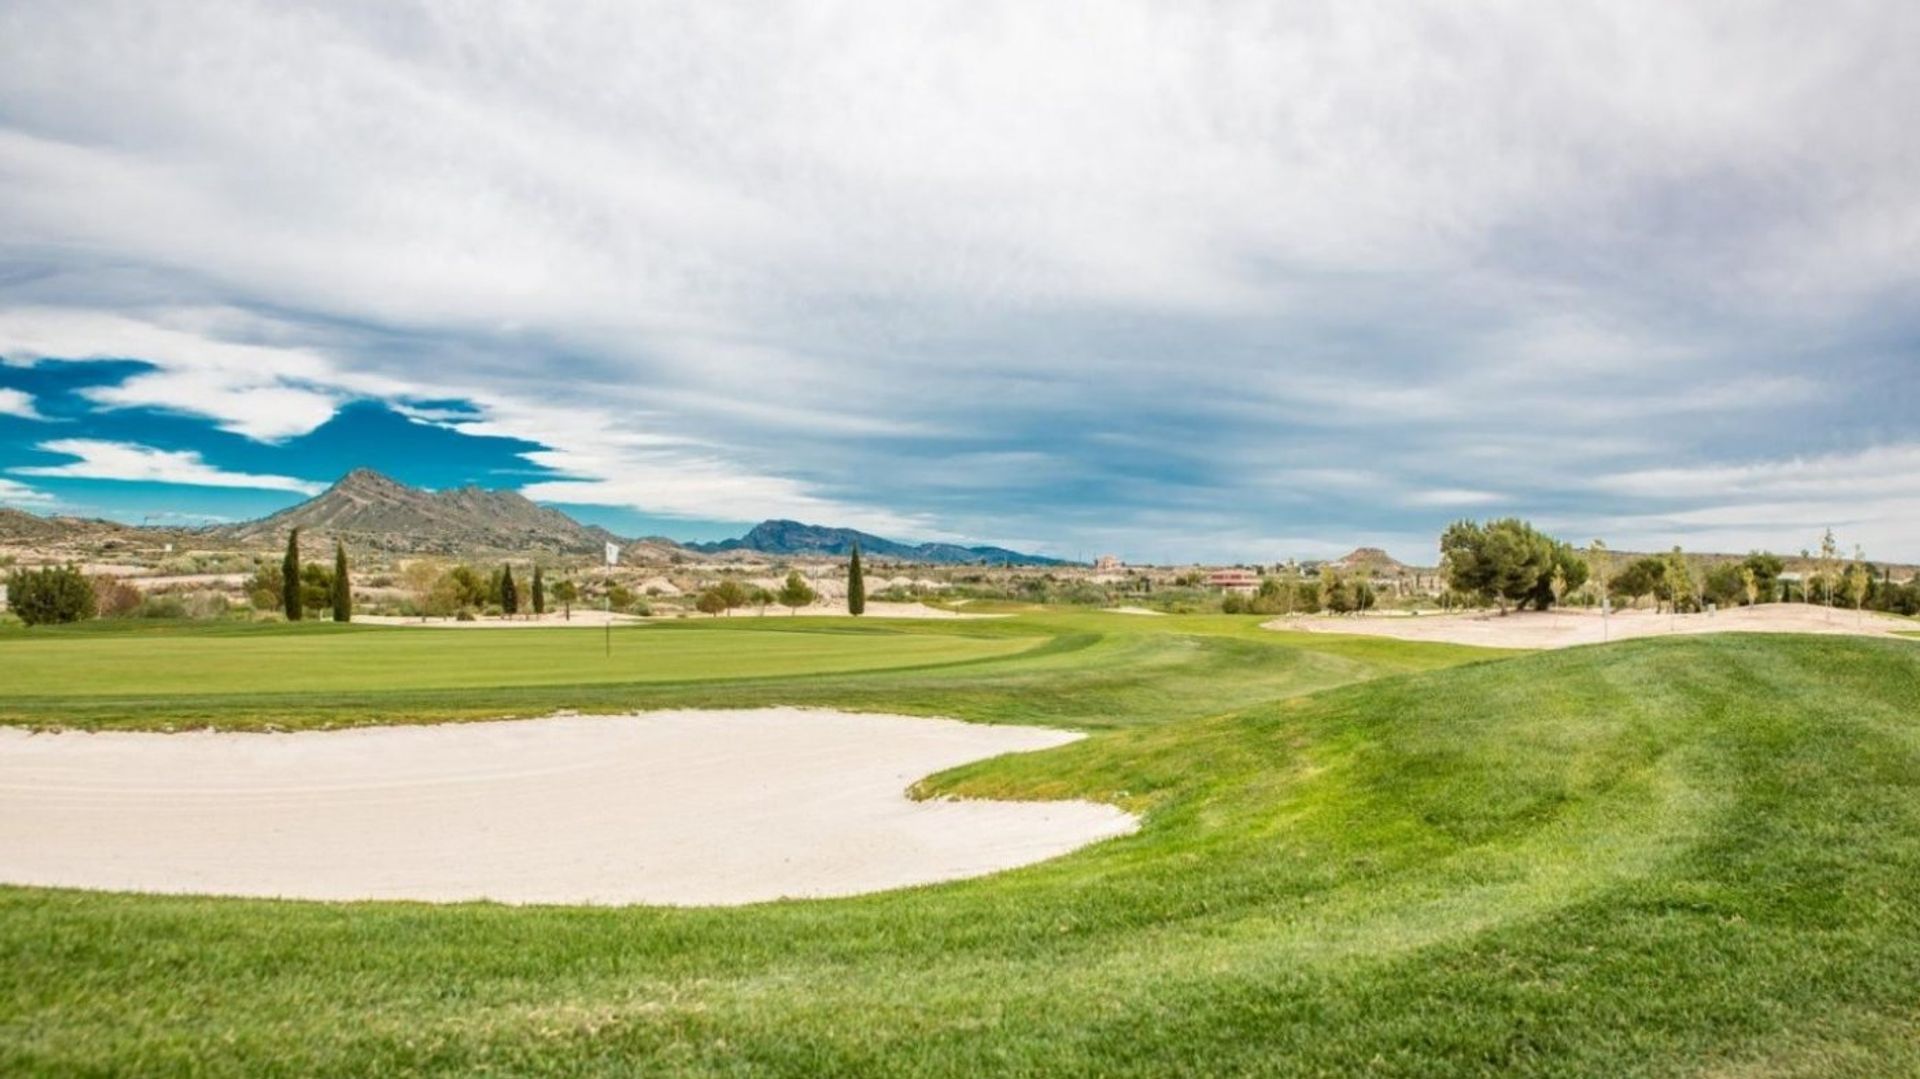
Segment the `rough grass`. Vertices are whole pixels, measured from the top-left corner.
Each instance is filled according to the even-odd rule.
[[[848,899],[704,910],[324,905],[0,889],[0,1073],[890,1075],[1920,1075],[1920,649],[1904,642],[1746,635],[1640,641],[1423,671],[1437,656],[1389,651],[1371,672],[1353,655],[1242,650],[1242,624],[1218,618],[1121,629],[1076,617],[1020,621],[1057,643],[959,669],[822,676],[821,692],[872,704],[895,692],[987,720],[1065,719],[1136,704],[1132,723],[1060,749],[975,764],[926,781],[925,794],[1107,798],[1147,813],[1142,831],[1042,865],[967,882]],[[1378,676],[1302,697],[1291,680],[1336,674]]]

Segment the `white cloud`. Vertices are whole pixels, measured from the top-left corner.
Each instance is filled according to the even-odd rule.
[[[13,0],[0,20],[0,252],[51,272],[0,288],[0,346],[13,355],[139,355],[160,369],[91,394],[103,407],[165,407],[263,441],[300,435],[352,398],[466,397],[482,415],[454,426],[534,439],[572,476],[548,494],[701,517],[784,513],[1039,535],[1065,528],[1045,498],[1015,509],[987,483],[950,483],[954,461],[1044,453],[1063,499],[1106,514],[1077,525],[1090,548],[1149,524],[1174,548],[1189,529],[1153,502],[1171,488],[1239,515],[1221,534],[1257,538],[1399,528],[1367,518],[1296,520],[1245,494],[1250,467],[1364,476],[1408,518],[1498,490],[1522,513],[1580,478],[1871,442],[1911,414],[1884,385],[1912,367],[1910,298],[1920,277],[1920,144],[1906,115],[1920,76],[1886,27],[1896,5],[1509,5],[1468,11],[1413,3],[1297,8],[1127,3],[892,5],[877,13],[808,5],[670,12],[591,2],[557,18],[531,7],[190,5],[141,21],[55,0]],[[1095,429],[1136,431],[1161,460],[1095,443]],[[1165,460],[1257,462],[1239,472],[1160,474]]]
[[[1899,443],[1849,453],[1733,464],[1649,469],[1598,477],[1594,483],[1600,490],[1646,498],[1691,501],[1761,497],[1769,499],[1835,499],[1847,497],[1881,497],[1912,494],[1920,480],[1920,443]]]
[[[1608,519],[1586,518],[1566,523],[1624,544],[1661,549],[1677,542],[1696,549],[1737,551],[1760,547],[1789,552],[1816,546],[1823,531],[1833,528],[1844,545],[1861,544],[1871,557],[1914,559],[1920,531],[1920,498],[1913,478],[1920,473],[1920,443],[1894,443],[1849,453],[1726,464],[1651,469],[1596,477],[1594,488],[1636,499],[1637,508]]]
[[[23,466],[10,469],[14,474],[30,476],[167,483],[193,486],[291,491],[310,496],[320,493],[326,485],[285,476],[224,471],[205,462],[198,452],[164,450],[131,443],[86,439],[61,439],[39,443],[40,451],[76,457],[72,463],[50,466]]]
[[[57,499],[50,494],[12,480],[0,478],[0,505],[9,505],[37,510],[45,510],[57,506]]]
[[[45,418],[38,412],[32,397],[23,391],[15,389],[0,387],[0,415],[7,415],[28,420],[41,420]]]
[[[221,331],[245,330],[261,325],[232,311],[195,309],[162,312],[163,322],[89,310],[32,307],[0,311],[0,353],[13,363],[28,363],[47,357],[78,360],[138,359],[159,369],[136,375],[116,385],[88,388],[83,395],[103,406],[156,408],[212,418],[222,429],[263,441],[275,441],[309,432],[330,418],[342,402],[354,396],[398,392],[405,385],[395,380],[348,372],[329,358],[307,347],[239,343],[221,338]]]
[[[1455,488],[1437,488],[1416,491],[1408,495],[1405,500],[1406,504],[1414,506],[1445,508],[1487,506],[1510,501],[1510,497],[1498,492]]]

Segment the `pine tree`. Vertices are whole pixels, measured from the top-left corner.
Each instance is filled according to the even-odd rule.
[[[501,579],[501,608],[505,615],[510,616],[517,614],[518,608],[518,591],[512,575],[510,565],[504,567]]]
[[[291,530],[282,566],[282,602],[286,617],[290,621],[298,621],[302,619],[303,610],[301,598],[300,559],[298,539],[299,531],[297,527]]]
[[[848,606],[849,614],[857,616],[863,614],[865,609],[865,594],[863,570],[859,547],[857,541],[852,546],[847,588]]]
[[[546,594],[542,570],[540,566],[536,564],[531,585],[531,598],[532,610],[535,616],[539,617],[544,615],[546,606]]]
[[[346,623],[351,621],[352,613],[352,601],[348,562],[343,543],[336,539],[336,555],[334,572],[332,582],[332,617],[336,623]]]

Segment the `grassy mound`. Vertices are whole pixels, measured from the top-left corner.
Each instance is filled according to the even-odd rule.
[[[1106,798],[1147,812],[1142,832],[1057,861],[979,880],[852,899],[712,911],[324,905],[0,890],[0,1071],[208,1071],[238,1074],[897,1074],[1862,1075],[1920,1074],[1920,650],[1905,642],[1756,636],[1644,641],[1379,677],[1306,696],[1278,693],[1264,662],[1315,678],[1364,659],[1268,645],[1243,653],[1238,622],[1113,630],[1070,618],[1042,626],[1054,638],[1093,636],[960,669],[826,677],[830,692],[897,693],[983,718],[1058,717],[1071,697],[1182,705],[1056,751],[984,762],[927,780],[926,794]]]

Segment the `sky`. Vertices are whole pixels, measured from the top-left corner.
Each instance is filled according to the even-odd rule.
[[[422,486],[507,486],[623,533],[714,539],[770,516],[861,528],[900,539],[987,542],[1072,558],[1233,562],[1333,556],[1363,543],[1430,564],[1440,528],[1456,518],[1520,515],[1577,544],[1599,536],[1617,549],[1802,550],[1828,528],[1875,559],[1920,560],[1920,7],[1907,2],[1309,3],[467,3],[10,0],[0,7],[0,505],[159,523],[245,519],[294,503],[362,464]]]

